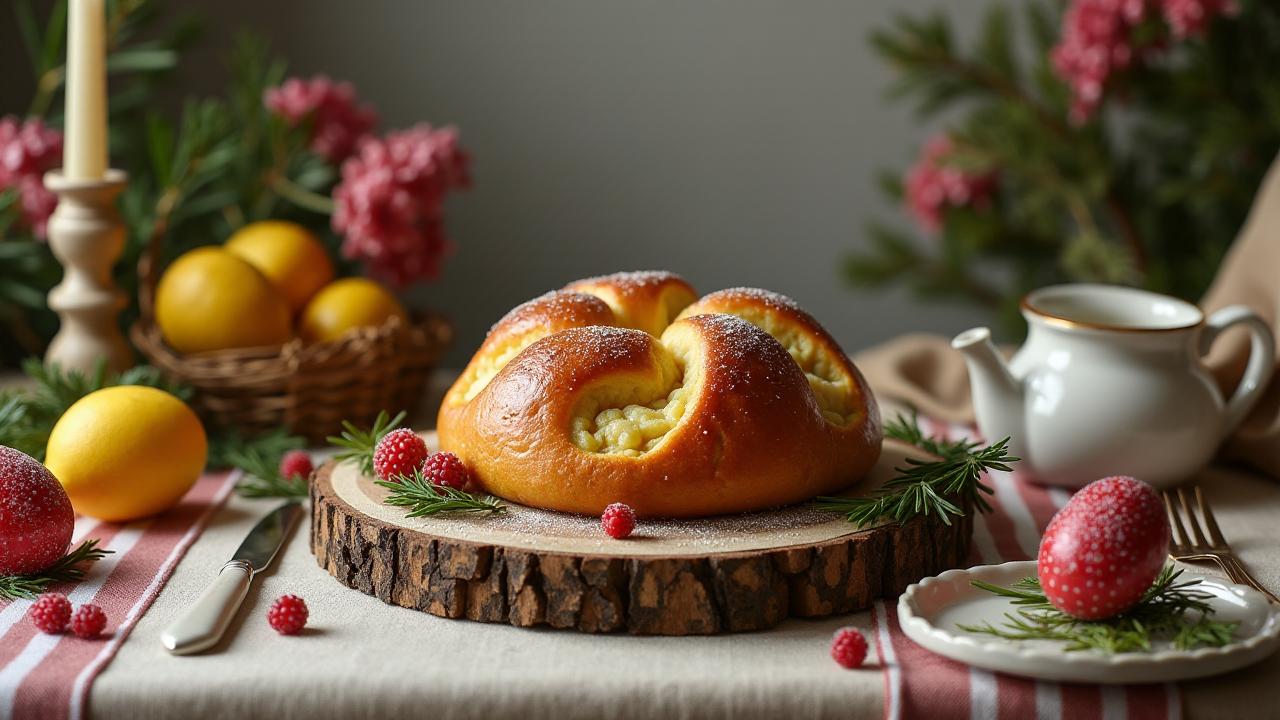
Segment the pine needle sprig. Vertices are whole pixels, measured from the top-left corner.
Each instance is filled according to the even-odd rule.
[[[309,494],[309,486],[306,478],[284,478],[279,471],[280,458],[270,459],[259,447],[247,446],[242,449],[233,452],[231,456],[231,465],[241,470],[244,474],[243,479],[236,485],[236,492],[245,498],[306,498]]]
[[[98,539],[91,539],[83,542],[50,567],[38,572],[29,574],[0,576],[0,599],[10,600],[34,598],[46,589],[48,585],[57,582],[73,582],[82,579],[86,573],[83,566],[95,562],[113,551],[98,548]]]
[[[485,513],[494,514],[506,511],[506,506],[498,499],[492,496],[478,496],[447,486],[437,485],[423,475],[420,469],[415,469],[413,476],[400,476],[399,481],[376,481],[376,484],[392,491],[383,502],[388,505],[408,508],[406,517],[414,518],[444,513]]]
[[[342,424],[344,429],[340,436],[329,436],[327,442],[344,450],[334,456],[340,462],[355,462],[365,475],[373,475],[373,455],[379,441],[389,432],[397,428],[407,415],[403,411],[390,418],[385,411],[381,411],[377,416],[371,429],[366,432],[345,419]]]
[[[895,468],[897,476],[888,481],[877,494],[866,497],[820,497],[816,499],[818,510],[845,514],[849,521],[863,528],[885,517],[901,523],[914,517],[935,515],[949,526],[953,517],[963,517],[965,505],[984,513],[992,510],[985,497],[995,491],[982,482],[982,473],[989,471],[1012,471],[1011,463],[1020,460],[1008,453],[1009,437],[984,448],[975,442],[945,440],[925,435],[919,428],[914,413],[909,421],[901,415],[885,426],[885,435],[912,445],[934,455],[934,459],[906,458],[906,466]]]
[[[1134,607],[1112,618],[1090,621],[1076,619],[1052,606],[1042,591],[1038,578],[1026,577],[1007,587],[974,580],[971,584],[975,587],[1010,600],[1016,607],[1015,613],[1006,613],[1001,624],[957,625],[961,630],[1013,640],[1050,640],[1064,643],[1064,651],[1094,650],[1109,654],[1149,651],[1155,641],[1166,640],[1179,650],[1224,646],[1232,640],[1239,623],[1212,620],[1215,610],[1207,601],[1214,596],[1194,588],[1201,580],[1180,580],[1182,573],[1167,565]]]
[[[29,358],[22,364],[23,371],[29,380],[29,387],[6,393],[0,399],[0,444],[17,449],[42,461],[46,444],[53,426],[70,406],[88,394],[107,387],[121,385],[141,385],[159,388],[184,400],[190,397],[191,388],[168,382],[158,370],[149,366],[136,366],[117,374],[108,372],[104,361],[100,360],[93,371],[64,370],[56,365],[46,365],[37,358]]]

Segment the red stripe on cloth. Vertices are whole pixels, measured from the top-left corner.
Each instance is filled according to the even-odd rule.
[[[931,718],[941,720],[970,717],[970,690],[968,666],[933,653],[911,641],[902,633],[895,609],[891,609],[884,619],[888,626],[896,662],[900,670],[900,686],[899,699],[902,718]]]
[[[1101,718],[1103,711],[1102,697],[1100,687],[1095,685],[1068,684],[1061,686],[1062,718],[1092,717]]]
[[[20,654],[32,638],[36,636],[39,632],[26,615],[27,610],[33,602],[29,600],[16,600],[7,605],[2,614],[7,616],[12,613],[12,617],[6,617],[6,622],[12,619],[12,624],[7,627],[0,639],[0,668],[5,667]],[[118,533],[122,526],[105,523],[100,523],[86,534],[83,539],[97,539],[101,548],[110,549],[110,543]],[[46,588],[50,592],[66,593],[75,585],[71,583],[55,583]],[[90,566],[86,579],[91,580],[95,574],[95,566]]]
[[[106,665],[158,593],[178,560],[202,530],[215,509],[221,505],[231,490],[234,480],[227,472],[204,475],[175,508],[156,518],[128,552],[122,556],[91,602],[103,608],[109,620],[109,636],[91,641],[65,635],[21,682],[14,697],[13,716],[38,720],[71,717],[73,709],[83,710],[92,679]],[[75,695],[78,679],[81,694]]]

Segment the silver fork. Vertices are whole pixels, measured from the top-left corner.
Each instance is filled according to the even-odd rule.
[[[1213,561],[1235,583],[1246,585],[1264,594],[1272,603],[1280,603],[1280,598],[1260,584],[1247,570],[1226,541],[1200,488],[1196,485],[1193,489],[1200,516],[1204,518],[1204,531],[1191,504],[1188,492],[1181,488],[1176,491],[1177,499],[1176,504],[1171,491],[1164,491],[1163,497],[1173,534],[1170,556],[1173,560],[1182,562]],[[1184,527],[1183,519],[1191,532]]]

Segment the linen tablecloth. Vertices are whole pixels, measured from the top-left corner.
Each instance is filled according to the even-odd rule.
[[[1036,683],[963,668],[928,653],[896,634],[895,602],[885,600],[871,612],[813,621],[790,620],[774,630],[751,634],[683,638],[599,636],[443,619],[388,605],[343,586],[318,567],[307,547],[306,525],[299,528],[275,568],[255,584],[230,635],[213,654],[174,659],[161,648],[158,634],[198,595],[251,526],[274,503],[233,497],[211,522],[91,690],[90,709],[95,718],[368,718],[401,717],[464,718],[641,718],[829,718],[934,717],[1147,718],[1151,717],[1254,718],[1275,714],[1269,699],[1280,682],[1280,658],[1219,678],[1182,684],[1177,690],[1158,685],[1134,690]],[[1228,535],[1262,582],[1280,588],[1275,526],[1280,517],[1280,486],[1244,471],[1210,469],[1201,479]],[[975,532],[974,563],[1033,556],[1041,528],[1066,494],[997,478],[997,512],[984,518]],[[302,637],[278,637],[264,620],[272,599],[288,591],[306,598],[312,620]],[[859,626],[874,643],[866,670],[841,670],[828,656],[829,638],[836,627]]]

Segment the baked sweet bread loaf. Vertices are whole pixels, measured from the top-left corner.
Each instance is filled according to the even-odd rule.
[[[699,298],[687,282],[670,272],[621,273],[584,280],[520,305],[498,322],[445,398],[437,420],[440,446],[464,459],[486,491],[520,504],[569,512],[598,514],[611,502],[625,502],[643,517],[686,517],[741,512],[794,503],[844,488],[861,478],[878,459],[882,434],[877,404],[861,375],[828,332],[788,297],[757,289],[727,289]]]

